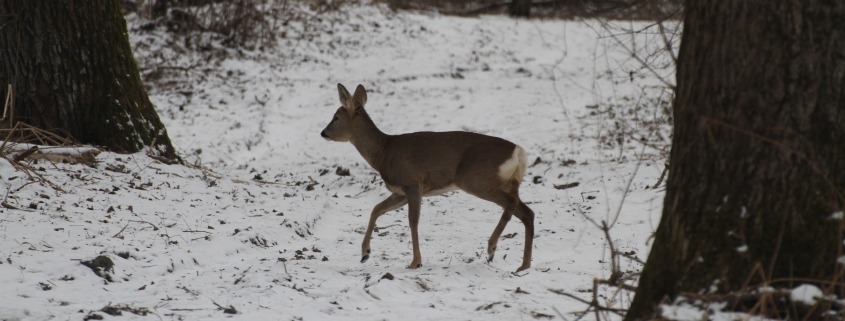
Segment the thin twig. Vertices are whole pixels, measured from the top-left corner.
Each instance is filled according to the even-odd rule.
[[[129,224],[128,222],[122,229],[112,236],[112,238],[118,238],[124,231],[128,226]]]
[[[5,98],[4,104],[4,108],[2,118],[0,118],[0,128],[2,128],[6,119],[10,125],[14,123],[13,120],[13,88],[10,83],[7,87],[7,94]]]
[[[576,296],[568,293],[563,290],[553,289],[548,289],[550,292],[571,298],[588,305],[592,308],[598,311],[607,311],[616,314],[620,316],[624,316],[627,311],[626,309],[622,309],[606,307],[583,299]]]

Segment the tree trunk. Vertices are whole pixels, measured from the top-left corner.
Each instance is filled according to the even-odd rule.
[[[129,44],[125,20],[121,16],[119,0],[53,1],[1,0],[0,5],[0,85],[12,84],[15,94],[15,119],[46,130],[61,130],[80,142],[103,146],[113,151],[131,153],[149,146],[152,152],[170,159],[178,159],[166,131],[149,99],[140,79],[138,68]]]
[[[802,0],[686,1],[684,27],[677,69],[677,90],[674,106],[674,132],[663,215],[626,320],[648,318],[657,312],[656,306],[686,293],[730,293],[766,283],[772,286],[789,288],[801,283],[815,283],[824,290],[842,296],[845,289],[828,285],[842,280],[843,269],[836,259],[842,256],[843,222],[841,217],[845,198],[845,58],[845,5],[837,1]]]
[[[526,18],[530,16],[532,1],[530,0],[512,0],[509,7],[509,14],[514,17],[524,17]]]

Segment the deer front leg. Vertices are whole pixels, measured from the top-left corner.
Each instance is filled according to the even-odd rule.
[[[396,194],[392,194],[386,199],[379,203],[373,208],[362,245],[362,255],[361,264],[368,260],[370,252],[370,240],[375,227],[376,220],[382,215],[387,212],[398,208],[404,205],[408,201],[404,195]]]
[[[534,231],[534,221],[535,213],[526,205],[520,200],[516,210],[515,215],[523,222],[525,229],[525,240],[523,258],[523,262],[516,272],[520,272],[530,268],[532,255]]]
[[[418,227],[422,197],[421,192],[417,189],[412,189],[405,189],[405,192],[409,206],[409,223],[411,231],[413,250],[413,259],[411,263],[408,267],[410,269],[415,269],[421,267],[421,256],[419,244]]]

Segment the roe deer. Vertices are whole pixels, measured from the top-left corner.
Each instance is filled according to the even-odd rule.
[[[454,189],[460,189],[470,194],[499,205],[504,211],[488,242],[488,262],[492,261],[499,237],[513,214],[520,219],[525,227],[524,250],[522,264],[516,272],[528,269],[531,264],[534,212],[519,199],[518,190],[526,169],[526,157],[521,147],[501,138],[463,131],[443,132],[418,132],[396,135],[388,135],[379,130],[363,108],[368,99],[365,88],[359,84],[352,96],[343,85],[337,84],[341,105],[326,128],[321,132],[321,136],[329,140],[341,142],[351,142],[371,167],[380,174],[387,188],[392,194],[373,208],[362,244],[362,263],[369,259],[371,238],[378,216],[409,203],[409,218],[413,247],[413,259],[407,268],[414,269],[421,266],[418,227],[422,197],[436,195]]]

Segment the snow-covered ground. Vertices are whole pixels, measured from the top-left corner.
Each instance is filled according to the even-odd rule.
[[[250,52],[231,50],[179,74],[178,80],[149,92],[173,141],[186,160],[204,167],[166,165],[142,154],[99,153],[96,166],[44,162],[35,164],[36,173],[59,188],[35,182],[0,159],[0,186],[6,206],[0,208],[0,320],[79,320],[96,314],[107,318],[186,320],[518,320],[570,318],[587,305],[558,293],[563,292],[591,301],[594,279],[610,277],[608,241],[594,222],[608,221],[616,250],[644,260],[661,212],[663,189],[653,188],[662,172],[669,125],[657,121],[661,84],[594,21],[516,20],[505,17],[458,18],[425,13],[392,12],[381,6],[352,6],[324,21],[321,33],[308,33],[292,22],[276,47]],[[325,141],[319,135],[338,106],[336,83],[352,88],[360,83],[369,89],[367,111],[387,134],[425,130],[467,130],[503,137],[524,146],[531,161],[520,194],[536,213],[533,267],[524,273],[512,273],[521,263],[523,226],[515,219],[507,226],[494,262],[486,263],[486,243],[501,214],[497,206],[457,191],[424,200],[420,225],[423,268],[408,271],[411,249],[406,207],[381,217],[370,260],[360,264],[360,244],[371,208],[389,194],[378,177],[351,145]],[[140,22],[129,16],[132,43],[142,64],[181,65],[197,60],[201,53],[172,51],[162,30],[145,32],[133,27]],[[601,287],[597,295],[602,304],[625,309],[632,295]],[[114,263],[108,282],[80,262],[107,255]],[[636,40],[620,35],[622,43],[647,44],[654,35],[643,32]],[[635,272],[642,267],[631,259],[621,259],[622,272]],[[578,186],[560,190],[554,186],[578,182]]]

